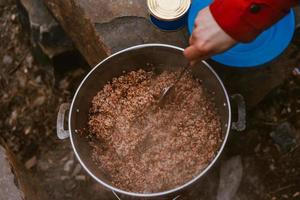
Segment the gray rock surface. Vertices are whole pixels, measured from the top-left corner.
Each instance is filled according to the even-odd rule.
[[[85,11],[85,12],[90,18],[94,23],[107,23],[111,21],[116,18],[128,16],[134,16],[139,17],[148,18],[148,14],[146,0],[104,0],[106,1],[100,0],[78,0],[80,4]]]
[[[96,27],[97,31],[102,35],[105,44],[110,48],[112,52],[115,52],[128,47],[135,45],[147,43],[161,43],[170,44],[182,47],[186,47],[188,39],[187,31],[184,29],[178,31],[170,32],[164,32],[158,29],[151,24],[147,19],[140,17],[122,17],[113,20],[109,23],[99,24],[97,22]]]
[[[21,191],[19,190],[15,184],[14,179],[14,175],[12,172],[11,167],[7,159],[6,158],[6,154],[5,149],[0,146],[0,199],[3,200],[22,200],[23,195]]]
[[[110,48],[104,43],[101,35],[97,33],[94,24],[90,19],[78,2],[78,0],[60,1],[62,0],[43,0],[43,1],[47,7],[55,17],[60,24],[63,29],[69,37],[73,42],[76,48],[86,60],[90,67],[97,65],[100,61],[104,59],[111,54]]]
[[[71,41],[67,37],[62,29],[51,14],[47,9],[42,0],[17,0],[21,22],[29,31],[33,47],[38,48],[45,54],[50,58],[65,52],[70,51],[74,49]]]
[[[241,182],[243,174],[243,167],[242,163],[241,158],[240,156],[236,156],[231,158],[225,162],[221,165],[220,178],[219,187],[217,193],[217,200],[232,200],[237,192]]]
[[[292,124],[288,122],[285,122],[278,125],[275,130],[270,133],[271,138],[273,139],[276,144],[278,144],[282,152],[287,152],[295,148],[297,144],[296,138],[295,135],[295,129],[292,125]]]

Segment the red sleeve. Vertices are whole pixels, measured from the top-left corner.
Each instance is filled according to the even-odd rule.
[[[299,0],[215,0],[210,6],[211,12],[217,22],[222,28],[226,33],[236,40],[242,42],[248,42],[252,40],[264,30],[269,27],[276,22],[281,18],[287,14],[292,6],[296,5]]]

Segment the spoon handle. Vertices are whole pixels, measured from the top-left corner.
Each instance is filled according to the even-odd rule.
[[[188,63],[180,73],[180,74],[177,79],[175,83],[173,84],[175,85],[179,82],[182,77],[188,69],[190,67],[190,63]]]

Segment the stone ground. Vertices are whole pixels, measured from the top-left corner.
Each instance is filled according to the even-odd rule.
[[[1,177],[0,178],[0,199],[13,200],[21,200],[22,194],[22,193],[17,187],[14,183],[14,176],[11,172],[11,168],[8,162],[6,161],[5,150],[4,148],[0,147],[0,161],[1,165],[0,170]]]
[[[14,1],[9,0],[5,1],[0,0],[0,111],[0,135],[14,155],[18,163],[25,169],[23,173],[26,180],[31,183],[33,193],[28,193],[27,199],[60,200],[115,199],[110,192],[106,192],[83,171],[73,154],[68,140],[63,141],[57,140],[55,127],[58,107],[61,103],[70,101],[73,94],[80,81],[88,71],[86,66],[78,65],[67,67],[38,64],[33,57],[30,44],[29,38],[22,29],[20,25],[16,8]],[[205,186],[197,186],[181,199],[251,200],[256,199],[266,200],[291,199],[300,199],[300,100],[300,78],[292,77],[276,89],[257,106],[249,112],[247,122],[247,130],[241,133],[231,133],[230,139],[220,163],[206,180]],[[4,194],[3,179],[4,175],[0,179],[0,193]],[[1,165],[1,171],[7,170],[7,166]]]

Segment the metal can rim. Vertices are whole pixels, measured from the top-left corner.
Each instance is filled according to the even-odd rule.
[[[173,21],[178,19],[185,15],[189,9],[191,2],[191,0],[178,0],[181,2],[180,6],[176,11],[178,12],[174,12],[172,16],[170,11],[168,14],[167,11],[162,10],[163,8],[160,10],[156,10],[159,8],[160,8],[157,2],[160,0],[147,0],[148,11],[149,11],[151,15],[160,20],[167,21]]]

